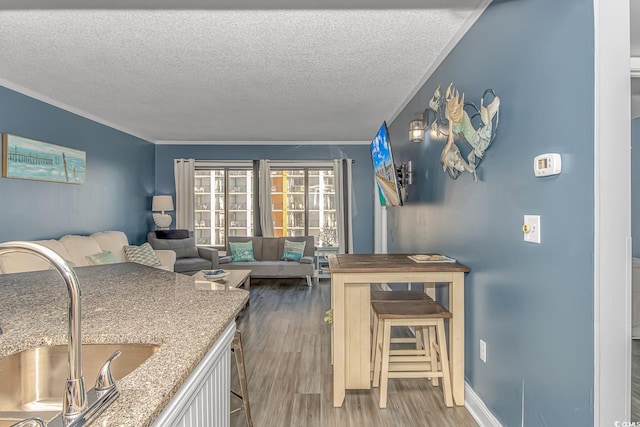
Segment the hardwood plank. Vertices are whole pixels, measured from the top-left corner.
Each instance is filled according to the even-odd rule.
[[[303,394],[297,393],[294,395],[293,406],[293,411],[291,421],[291,426],[322,427],[326,425],[322,423],[320,411],[321,394]]]
[[[640,420],[640,340],[635,338],[632,342],[632,365],[631,370],[632,374],[631,381],[631,416],[630,420]]]
[[[242,335],[253,423],[257,427],[317,426],[354,427],[387,427],[408,426],[469,427],[477,425],[464,407],[445,408],[441,387],[432,387],[427,379],[389,379],[387,409],[378,409],[379,395],[378,389],[364,390],[347,390],[342,408],[333,408],[333,378],[330,345],[331,326],[323,322],[324,312],[330,308],[330,281],[322,281],[312,288],[307,288],[305,280],[281,280],[253,279],[251,289],[251,304],[240,315],[237,323]],[[231,416],[231,427],[246,427],[243,411]],[[232,361],[232,383],[237,391],[237,375]],[[233,408],[241,406],[239,399],[231,398]]]

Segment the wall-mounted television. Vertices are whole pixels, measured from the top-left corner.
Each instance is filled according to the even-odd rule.
[[[396,168],[394,164],[388,131],[386,123],[384,121],[370,145],[370,149],[372,157],[377,191],[381,206],[402,206],[402,201]]]

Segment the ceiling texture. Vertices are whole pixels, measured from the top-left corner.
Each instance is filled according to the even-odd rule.
[[[312,142],[369,142],[382,121],[394,118],[489,4],[490,0],[281,0],[220,0],[0,0],[0,84],[155,143]]]

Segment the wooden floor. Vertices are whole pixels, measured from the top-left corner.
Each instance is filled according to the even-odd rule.
[[[432,387],[426,379],[390,379],[387,409],[378,409],[378,389],[347,392],[343,408],[332,408],[332,372],[330,350],[330,325],[323,322],[324,312],[330,308],[330,284],[327,280],[311,288],[307,287],[304,280],[254,280],[251,286],[251,305],[239,316],[237,324],[242,336],[249,387],[250,404],[255,427],[327,427],[331,426],[376,427],[409,427],[414,426],[453,427],[478,426],[464,407],[445,408],[440,388]],[[246,426],[243,412],[231,415],[231,426],[236,427]],[[232,361],[232,389],[239,390],[235,365]],[[232,407],[239,407],[242,403],[232,396]]]
[[[632,342],[632,367],[631,390],[631,415],[630,420],[640,420],[640,339],[634,339]]]

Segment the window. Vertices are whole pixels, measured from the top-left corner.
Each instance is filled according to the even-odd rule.
[[[249,167],[213,167],[211,168],[196,168],[195,175],[194,201],[195,205],[195,235],[197,244],[222,247],[226,246],[226,236],[250,236],[254,235],[253,214],[253,170]]]
[[[316,241],[319,246],[338,246],[336,212],[336,204],[334,188],[334,172],[332,168],[328,170],[312,170],[308,171],[308,183],[309,224],[308,231],[309,235],[316,236]]]
[[[337,231],[336,204],[333,167],[325,162],[293,167],[283,162],[271,167],[270,182],[275,237],[313,235],[318,246],[338,246]],[[211,162],[203,161],[196,164],[194,191],[195,215],[195,236],[197,245],[225,248],[228,236],[251,236],[255,235],[254,218],[254,206],[258,205],[257,194],[253,193],[254,178],[252,161],[223,162]]]
[[[330,246],[337,245],[337,230],[334,185],[334,173],[332,168],[290,168],[282,169],[271,167],[271,192],[273,209],[274,233],[276,237],[285,236],[297,236],[310,235],[315,236],[316,243],[320,246]]]

